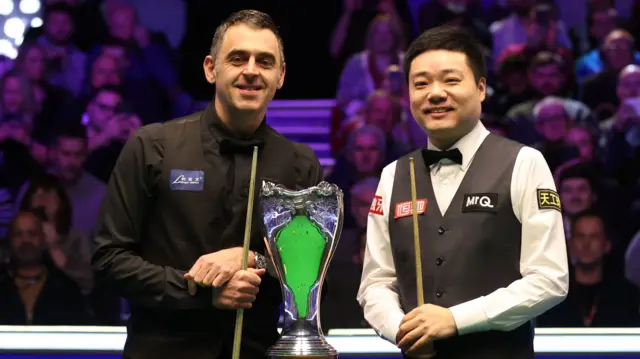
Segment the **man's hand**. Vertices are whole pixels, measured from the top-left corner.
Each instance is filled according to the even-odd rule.
[[[456,335],[457,327],[453,315],[449,309],[430,304],[426,304],[417,308],[405,315],[401,322],[400,329],[396,337],[398,347],[405,351],[407,355],[411,356],[414,352],[417,354],[426,354],[431,347],[432,350],[433,341],[450,337]]]
[[[189,279],[198,285],[208,287],[210,286],[219,288],[231,279],[237,271],[241,270],[243,247],[235,247],[204,255],[200,257],[185,276],[185,279]],[[254,266],[250,251],[249,268]]]
[[[214,306],[219,309],[251,309],[252,303],[256,300],[256,296],[259,291],[259,286],[261,282],[261,277],[267,271],[264,269],[258,269],[250,268],[246,271],[242,270],[237,271],[217,295],[214,299]]]

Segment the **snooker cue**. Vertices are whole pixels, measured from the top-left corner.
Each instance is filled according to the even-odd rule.
[[[414,166],[414,157],[409,157],[410,172],[411,194],[412,208],[414,243],[414,247],[416,267],[417,300],[418,307],[424,305],[424,296],[422,274],[422,270],[421,255],[419,237],[418,214],[417,208],[415,171]]]
[[[250,180],[248,198],[248,202],[243,247],[242,270],[247,270],[248,264],[248,256],[250,240],[253,208],[255,181],[258,157],[258,147],[254,145]],[[241,341],[244,309],[238,309],[237,311],[235,329],[232,359],[240,359]]]

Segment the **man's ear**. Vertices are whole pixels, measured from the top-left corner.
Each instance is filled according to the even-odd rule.
[[[281,89],[283,85],[285,77],[286,69],[286,63],[283,63],[282,68],[282,69],[279,80],[277,89]]]
[[[214,84],[216,80],[215,75],[215,60],[212,56],[208,55],[204,58],[203,67],[205,78],[210,84]]]

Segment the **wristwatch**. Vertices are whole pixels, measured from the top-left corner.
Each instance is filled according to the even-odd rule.
[[[254,251],[254,257],[255,265],[256,269],[266,269],[268,263],[266,257]]]

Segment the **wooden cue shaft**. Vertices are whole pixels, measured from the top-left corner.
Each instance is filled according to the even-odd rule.
[[[414,241],[414,247],[416,267],[417,302],[418,306],[424,305],[424,295],[422,273],[421,253],[420,249],[419,232],[418,217],[417,200],[414,161],[414,157],[409,157],[410,171],[411,196],[412,206],[413,227]]]
[[[258,147],[254,145],[250,179],[246,220],[243,246],[242,269],[247,271],[248,265],[248,256],[251,232],[252,217],[254,200],[254,195],[257,166],[258,156]],[[241,342],[244,310],[239,308],[237,311],[235,329],[232,358],[235,359],[239,359],[240,357]]]

